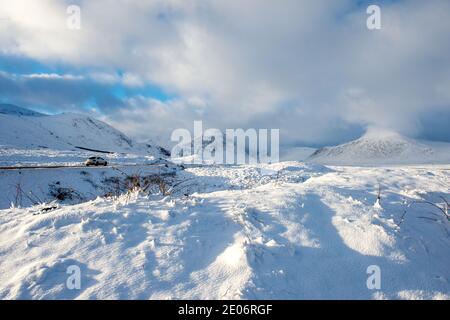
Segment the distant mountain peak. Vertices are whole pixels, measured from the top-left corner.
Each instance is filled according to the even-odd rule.
[[[426,142],[421,142],[404,136],[394,131],[374,128],[370,128],[364,135],[357,139],[340,145],[322,148],[313,153],[307,160],[313,162],[333,165],[368,165],[391,164],[408,164],[431,163],[441,160],[436,158],[436,150]],[[448,159],[448,155],[443,154]]]
[[[395,131],[389,129],[377,127],[369,127],[361,138],[370,139],[374,139],[378,140],[385,139],[406,139],[406,137]]]

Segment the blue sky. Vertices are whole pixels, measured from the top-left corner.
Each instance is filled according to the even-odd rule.
[[[229,128],[280,128],[282,144],[319,146],[347,141],[361,135],[368,126],[398,131],[411,137],[450,141],[450,43],[450,2],[443,0],[377,1],[347,0],[339,1],[285,0],[281,3],[267,0],[180,1],[176,0],[129,1],[112,5],[105,0],[75,2],[81,7],[81,30],[67,29],[67,6],[74,1],[41,0],[32,2],[0,0],[0,103],[11,103],[49,113],[74,112],[88,113],[108,122],[138,139],[159,138],[168,139],[172,130],[178,128],[191,128],[194,120],[203,120],[206,127]],[[380,5],[382,14],[382,30],[371,31],[366,28],[366,7],[370,4]]]
[[[81,67],[49,61],[45,62],[22,56],[1,54],[0,59],[0,70],[5,73],[0,75],[0,80],[2,84],[0,90],[2,102],[22,105],[51,114],[70,111],[76,113],[78,108],[83,112],[88,111],[93,108],[105,113],[110,109],[125,107],[123,100],[132,96],[150,97],[163,102],[175,97],[166,93],[163,89],[156,85],[147,83],[134,87],[125,86],[120,83],[101,83],[89,77],[90,73],[101,72],[95,68]],[[72,75],[73,79],[37,77],[39,75]],[[118,77],[124,76],[122,70],[108,70],[108,74]],[[22,78],[33,74],[35,78]],[[39,99],[42,95],[47,98]]]

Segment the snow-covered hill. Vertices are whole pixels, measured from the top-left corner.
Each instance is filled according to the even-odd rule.
[[[164,157],[159,147],[145,144],[137,143],[118,130],[103,122],[91,117],[79,114],[70,113],[55,115],[44,115],[25,109],[9,105],[8,107],[3,107],[3,112],[0,112],[0,144],[2,153],[17,149],[27,151],[28,154],[30,150],[73,151],[80,151],[79,147],[84,148],[120,153],[146,155],[151,155],[157,157]],[[18,154],[15,150],[13,154]]]
[[[213,137],[199,136],[192,139],[193,140],[178,147],[178,154],[173,154],[172,157],[175,162],[184,163],[195,163],[212,164],[217,162],[215,158],[215,152],[217,144]],[[248,138],[246,138],[244,147],[240,147],[239,144],[244,140],[241,140],[232,135],[222,134],[222,147],[223,155],[219,163],[225,163],[227,161],[227,147],[233,146],[234,161],[237,161],[239,152],[239,158],[245,159],[245,161],[239,161],[239,163],[257,163],[261,161],[259,146],[257,145],[255,150],[250,150]],[[184,155],[182,151],[187,151],[188,156]],[[268,152],[270,156],[270,145]]]
[[[117,197],[100,198],[76,205],[62,205],[45,213],[41,206],[0,210],[0,299],[450,299],[450,223],[439,209],[422,201],[431,201],[442,208],[449,193],[450,166],[436,166],[372,168],[338,167],[331,169],[318,165],[284,162],[260,166],[205,166],[189,168],[179,173],[179,192],[166,197],[160,194],[130,193]],[[80,268],[80,290],[71,290],[66,286],[69,268]],[[376,288],[367,286],[374,266],[380,270],[380,286]],[[381,201],[376,200],[381,179]]]
[[[424,141],[419,141],[405,137],[395,132],[383,130],[370,129],[365,135],[358,139],[341,145],[321,148],[312,154],[306,161],[324,164],[337,165],[379,165],[402,164],[450,163],[450,144]]]

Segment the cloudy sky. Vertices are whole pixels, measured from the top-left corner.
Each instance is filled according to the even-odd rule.
[[[49,0],[0,0],[0,101],[51,113],[66,112],[88,113],[106,121],[139,140],[156,137],[168,140],[174,128],[192,128],[194,120],[204,120],[204,127],[229,128],[280,128],[281,144],[318,146],[346,141],[361,135],[368,126],[392,129],[413,137],[450,141],[450,0],[393,0],[389,1],[343,0],[337,1],[319,0],[114,0],[77,1]],[[366,9],[370,3],[381,6],[381,30],[368,30]],[[73,3],[81,8],[81,30],[72,30],[67,27],[67,7]]]

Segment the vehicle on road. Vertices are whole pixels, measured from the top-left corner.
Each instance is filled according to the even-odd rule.
[[[88,166],[107,166],[107,161],[104,159],[100,157],[90,157],[85,161],[85,165]]]

